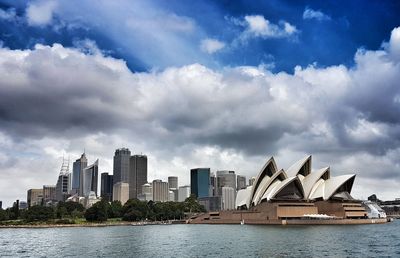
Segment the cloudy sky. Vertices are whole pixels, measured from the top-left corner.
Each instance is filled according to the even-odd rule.
[[[313,154],[313,169],[330,165],[332,175],[357,173],[353,196],[364,199],[374,192],[382,199],[399,198],[400,170],[400,15],[400,3],[396,1],[183,1],[70,1],[28,1],[0,0],[0,200],[8,207],[16,198],[25,199],[27,189],[56,183],[63,155],[75,161],[85,148],[90,163],[100,158],[100,172],[112,172],[112,158],[116,148],[127,147],[134,153],[147,153],[149,160],[149,180],[177,174],[180,185],[189,183],[189,169],[195,167],[209,167],[213,170],[230,169],[248,177],[256,175],[268,157],[275,156],[278,166],[285,169],[307,154]]]

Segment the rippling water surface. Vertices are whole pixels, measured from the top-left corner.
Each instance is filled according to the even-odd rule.
[[[165,225],[143,226],[123,226],[92,228],[61,228],[39,229],[0,229],[0,257],[6,256],[13,257],[145,257],[298,257],[320,257],[324,256],[335,257],[400,257],[400,220],[382,225],[353,225],[331,226],[280,226],[224,225]]]

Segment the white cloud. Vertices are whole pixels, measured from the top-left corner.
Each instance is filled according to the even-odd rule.
[[[225,43],[218,40],[214,39],[207,38],[207,39],[202,40],[200,45],[200,49],[204,52],[209,53],[207,54],[212,54],[224,48],[225,47]]]
[[[38,0],[40,1],[31,2],[28,6],[26,10],[26,17],[27,15],[28,24],[32,26],[43,26],[47,25],[51,23],[53,18],[53,13],[55,9],[57,6],[57,2],[54,0]]]
[[[397,27],[392,30],[390,39],[389,44],[389,51],[392,56],[399,60],[400,60],[400,27]]]
[[[277,155],[278,166],[285,168],[306,153],[314,153],[314,167],[331,165],[333,175],[351,171],[358,173],[357,182],[369,182],[377,179],[398,181],[399,158],[400,106],[392,99],[399,94],[400,68],[398,60],[393,58],[387,50],[356,52],[354,67],[348,68],[342,65],[319,68],[315,66],[297,67],[294,73],[272,73],[263,67],[227,67],[221,70],[214,70],[199,64],[168,68],[157,72],[131,73],[124,61],[106,56],[100,51],[85,51],[56,44],[52,46],[37,45],[33,50],[20,50],[0,49],[0,162],[1,170],[0,195],[8,206],[16,198],[24,198],[27,189],[50,183],[55,183],[63,151],[74,160],[85,147],[90,160],[100,158],[100,172],[112,170],[112,158],[115,148],[129,146],[135,154],[142,152],[149,155],[149,179],[164,178],[173,174],[178,175],[182,184],[189,183],[189,167],[210,166],[212,170],[229,168],[247,176],[254,176],[267,156]],[[395,197],[398,188],[386,189],[385,198]],[[357,195],[369,196],[372,190],[359,188]],[[86,42],[90,46],[95,46],[94,42]],[[11,191],[9,185],[15,186]]]
[[[7,10],[0,9],[0,19],[4,20],[11,21],[15,19],[16,19],[17,15],[16,17],[16,12],[14,8],[11,8]]]
[[[319,21],[328,20],[332,19],[329,16],[325,14],[319,10],[314,10],[308,7],[306,7],[303,13],[303,19],[315,19]]]
[[[279,25],[271,23],[270,21],[266,19],[261,15],[248,15],[244,17],[244,21],[238,22],[237,21],[234,23],[244,26],[245,30],[242,35],[242,38],[254,37],[271,38],[280,38],[293,36],[299,32],[295,26],[285,21],[280,21]]]

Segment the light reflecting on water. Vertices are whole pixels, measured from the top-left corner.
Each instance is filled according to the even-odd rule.
[[[400,220],[395,222],[382,225],[309,226],[272,226],[232,225],[168,225],[146,226],[124,226],[93,228],[61,228],[39,229],[0,229],[0,256],[21,257],[162,257],[278,257],[319,257],[323,256],[338,257],[368,257],[385,256],[400,257]]]

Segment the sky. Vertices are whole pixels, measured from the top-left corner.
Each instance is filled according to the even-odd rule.
[[[210,166],[211,170],[232,170],[248,178],[256,175],[269,157],[274,156],[279,168],[287,169],[291,164],[309,154],[313,155],[313,169],[330,166],[332,175],[357,174],[352,196],[365,199],[375,192],[383,201],[400,197],[400,41],[400,2],[394,1],[134,1],[43,0],[35,1],[0,0],[0,199],[7,208],[17,199],[24,200],[28,189],[56,183],[63,157],[70,159],[70,167],[85,149],[89,162],[99,159],[100,172],[112,172],[112,161],[115,149],[127,146],[132,153],[148,155],[149,180],[178,176],[180,185],[189,184],[189,168]]]

